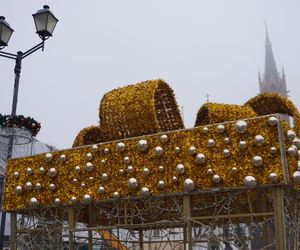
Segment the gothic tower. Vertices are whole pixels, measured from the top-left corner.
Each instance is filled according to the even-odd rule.
[[[286,85],[285,73],[283,67],[281,73],[278,72],[276,64],[273,53],[268,31],[267,26],[266,27],[266,33],[265,54],[265,65],[263,77],[262,78],[260,72],[259,75],[259,83],[260,93],[269,92],[274,92],[286,97],[288,96],[288,93]]]
[[[260,93],[269,92],[277,93],[283,96],[288,97],[288,92],[286,84],[286,80],[285,73],[283,67],[281,73],[277,71],[277,68],[272,49],[271,42],[270,42],[268,30],[266,24],[266,32],[265,53],[265,64],[264,73],[262,77],[261,76],[260,71],[258,77],[259,83]],[[284,117],[285,119],[288,123],[290,126],[290,121],[289,117],[285,115]]]

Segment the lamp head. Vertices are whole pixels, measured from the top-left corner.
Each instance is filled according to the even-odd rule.
[[[0,17],[0,49],[5,48],[3,47],[7,46],[11,36],[14,31],[10,26],[5,20],[5,17],[1,16]]]
[[[43,40],[45,40],[52,36],[53,32],[58,21],[58,20],[54,15],[49,9],[50,9],[48,5],[44,5],[43,8],[43,9],[36,11],[38,12],[32,15],[35,23],[36,28],[36,32],[40,37]]]

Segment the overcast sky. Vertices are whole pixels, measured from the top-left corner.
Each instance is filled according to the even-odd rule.
[[[242,104],[258,93],[258,69],[264,70],[265,19],[267,21],[274,54],[278,69],[284,66],[287,77],[287,85],[291,93],[291,99],[300,109],[300,0],[253,0],[249,1],[233,0],[208,1],[196,0],[156,0],[146,1],[138,0],[102,1],[98,0],[80,1],[70,1],[54,0],[47,2],[36,0],[0,0],[0,12],[15,31],[8,46],[3,51],[15,53],[19,50],[25,51],[40,41],[35,31],[32,15],[45,4],[49,4],[51,10],[59,20],[53,38],[48,39],[44,52],[38,51],[23,61],[20,83],[18,108],[17,113],[32,116],[42,123],[42,128],[37,138],[60,148],[69,148],[78,132],[85,127],[99,123],[98,113],[99,103],[104,93],[115,88],[145,80],[161,78],[168,82],[175,92],[178,104],[184,107],[184,119],[186,127],[193,127],[198,108],[207,101],[205,95],[209,94],[211,102]],[[14,76],[13,72],[14,61],[0,57],[0,114],[10,114],[11,106]]]

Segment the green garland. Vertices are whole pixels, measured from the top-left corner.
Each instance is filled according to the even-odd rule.
[[[33,137],[37,135],[41,128],[41,124],[34,119],[30,117],[25,117],[22,115],[10,116],[12,115],[4,115],[0,114],[0,127],[3,128],[11,128],[15,127],[20,128],[24,128],[28,130],[32,133]]]

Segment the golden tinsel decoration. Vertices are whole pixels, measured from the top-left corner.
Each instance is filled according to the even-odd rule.
[[[98,143],[102,141],[102,138],[100,128],[99,126],[91,126],[81,130],[76,137],[73,143],[72,147],[76,147],[93,144]]]
[[[298,110],[294,104],[286,97],[280,95],[276,93],[264,93],[256,96],[247,101],[244,106],[248,106],[250,107],[256,112],[257,116],[259,116],[271,114],[276,113],[285,114],[293,117],[294,121],[294,131],[298,134],[300,134],[300,115]]]
[[[105,94],[101,102],[99,111],[101,132],[104,141],[108,141],[133,137],[150,134],[175,130],[184,128],[184,126],[173,91],[167,83],[160,79],[158,80],[151,80],[113,90]]]
[[[217,123],[221,123],[227,121],[231,121],[248,118],[257,116],[256,115],[256,114],[251,108],[247,106],[243,106],[226,104],[210,103],[205,103],[207,104],[202,105],[197,114],[196,122],[195,123],[195,127],[197,126]]]

